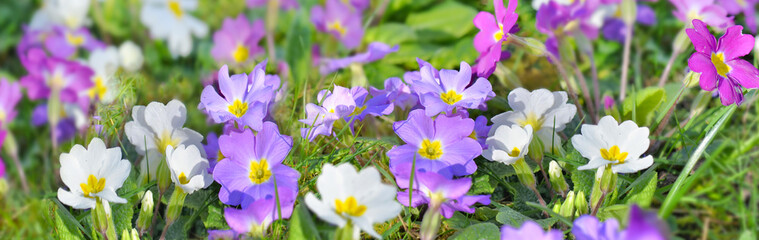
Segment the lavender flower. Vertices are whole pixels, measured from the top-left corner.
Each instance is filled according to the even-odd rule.
[[[105,48],[106,45],[94,38],[86,27],[81,27],[75,30],[71,30],[63,26],[55,26],[51,34],[47,36],[44,42],[46,48],[54,57],[63,58],[68,58],[73,56],[80,47],[92,51],[101,48]]]
[[[234,132],[220,137],[219,142],[220,150],[226,158],[216,164],[213,173],[214,179],[223,186],[219,194],[220,200],[226,204],[247,206],[257,200],[264,199],[274,196],[275,186],[274,181],[277,180],[278,191],[282,208],[291,210],[294,203],[294,198],[297,194],[299,173],[295,170],[282,163],[292,147],[292,139],[288,136],[280,135],[276,124],[269,122],[265,122],[262,129],[255,135],[250,129],[246,129],[241,133]]]
[[[357,121],[361,121],[368,115],[378,116],[385,115],[389,115],[394,109],[392,104],[390,103],[385,95],[380,95],[367,99],[369,95],[368,91],[362,87],[359,86],[351,88],[351,92],[353,96],[356,106],[353,112],[348,116],[344,118],[347,122],[353,123]]]
[[[472,82],[471,67],[465,62],[461,62],[460,71],[451,70],[445,69],[438,71],[428,63],[421,61],[420,67],[421,79],[412,82],[411,85],[414,91],[419,95],[421,104],[425,107],[425,112],[427,116],[434,116],[440,113],[450,113],[455,108],[459,107],[469,109],[476,109],[490,96],[495,95],[490,84],[486,78],[478,78]]]
[[[238,65],[243,65],[250,62],[257,55],[263,52],[263,48],[258,46],[258,42],[264,37],[265,31],[263,20],[257,19],[251,24],[245,15],[241,14],[236,18],[228,18],[224,20],[221,29],[214,33],[214,45],[211,50],[211,54],[217,62]]]
[[[262,122],[268,112],[267,108],[272,97],[274,89],[272,87],[265,84],[265,70],[266,60],[257,65],[251,73],[250,80],[245,73],[229,76],[227,65],[223,66],[219,71],[219,87],[220,93],[212,86],[206,86],[201,95],[201,102],[198,108],[206,111],[216,123],[235,122],[242,125],[250,127],[254,130],[260,130]]]
[[[425,171],[446,173],[455,176],[462,176],[471,174],[478,169],[473,159],[482,153],[482,149],[477,141],[469,137],[474,128],[474,121],[468,118],[464,119],[457,116],[451,117],[440,115],[434,120],[424,114],[424,110],[414,110],[409,115],[408,120],[393,123],[393,128],[396,133],[406,144],[394,147],[386,153],[390,160],[390,168],[396,177],[399,186],[407,186],[411,167],[415,163],[415,169],[419,170],[424,169]]]
[[[372,96],[377,96],[384,95],[388,101],[394,104],[394,106],[404,110],[409,109],[415,107],[418,103],[418,96],[412,92],[410,87],[399,78],[393,77],[385,80],[384,85],[384,89],[380,90],[370,86],[370,92]],[[409,79],[408,75],[413,75],[413,72],[407,72],[404,76],[404,78]],[[418,72],[415,73],[418,75]]]
[[[296,0],[279,0],[280,7],[284,10],[297,9],[300,7],[298,1]],[[253,8],[261,7],[265,7],[267,4],[269,0],[247,0],[246,2],[248,7]]]
[[[322,75],[325,75],[330,73],[347,67],[355,63],[367,63],[375,61],[384,58],[387,54],[398,51],[398,45],[391,47],[383,43],[379,42],[373,42],[368,45],[367,52],[361,53],[351,56],[344,58],[339,59],[325,58],[320,58],[319,68]]]
[[[619,224],[616,219],[612,218],[608,219],[604,222],[600,222],[597,218],[589,215],[584,215],[578,218],[574,222],[574,226],[572,229],[572,233],[577,240],[664,240],[666,235],[664,230],[658,227],[662,225],[655,215],[644,213],[638,206],[634,205],[630,209],[628,228],[625,230],[619,230]]]
[[[316,137],[320,135],[328,136],[332,134],[332,129],[334,122],[340,119],[348,117],[356,110],[356,103],[353,95],[350,89],[335,85],[333,91],[323,90],[318,93],[317,100],[321,105],[310,103],[306,105],[307,118],[298,120],[308,126],[301,129],[301,136],[311,141]]]
[[[53,90],[59,92],[59,101],[78,104],[82,110],[88,110],[89,100],[86,93],[92,85],[91,76],[94,74],[92,70],[76,62],[68,61],[52,57],[47,57],[45,53],[40,49],[32,49],[28,53],[23,63],[29,74],[20,79],[20,84],[26,88],[28,97],[33,100],[48,98]]]
[[[316,6],[311,9],[311,20],[318,31],[329,33],[339,40],[347,49],[352,49],[360,45],[364,32],[361,22],[362,17],[360,11],[352,11],[349,6],[338,0],[327,0],[325,6]]]
[[[759,88],[759,70],[746,60],[740,58],[750,53],[754,46],[754,36],[742,34],[742,26],[738,25],[728,28],[723,36],[718,40],[709,32],[705,23],[697,19],[692,22],[694,27],[685,31],[693,43],[696,51],[688,60],[688,66],[692,71],[701,73],[700,80],[700,85],[703,90],[710,91],[718,89],[721,102],[726,106],[734,103],[739,105],[744,101],[741,87],[750,88]]]
[[[218,140],[219,138],[215,132],[209,132],[206,137],[206,144],[202,145],[205,151],[208,156],[209,165],[208,172],[213,174],[213,170],[218,162],[226,158],[225,157],[220,150]]]
[[[450,176],[445,176],[435,172],[427,172],[417,171],[415,175],[411,201],[409,201],[409,194],[408,190],[403,190],[398,192],[397,200],[405,206],[409,206],[409,202],[411,202],[411,207],[417,207],[423,204],[436,204],[440,206],[440,213],[446,218],[451,218],[456,211],[470,213],[474,213],[475,209],[471,206],[477,203],[488,205],[490,200],[488,195],[480,195],[472,196],[466,195],[472,184],[471,179],[467,178],[452,179]],[[410,185],[399,185],[400,188],[408,188]]]
[[[755,34],[757,31],[757,26],[755,13],[755,9],[756,5],[759,1],[755,0],[718,0],[718,5],[724,7],[728,14],[735,15],[743,13],[745,20],[745,25],[748,30]]]
[[[225,208],[224,212],[224,216],[228,224],[237,234],[244,235],[262,237],[265,235],[270,224],[275,220],[280,218],[277,214],[277,205],[275,199],[260,199],[241,209],[231,208]]]
[[[669,0],[674,5],[676,9],[672,14],[685,24],[690,23],[694,20],[699,20],[719,29],[724,29],[734,24],[732,17],[727,17],[727,10],[720,5],[715,3],[715,0]]]
[[[555,229],[545,232],[541,226],[536,223],[532,221],[527,221],[522,224],[521,228],[517,229],[512,227],[508,225],[503,225],[501,229],[501,240],[520,239],[547,240],[559,240],[563,239],[563,233],[559,230],[555,230]]]

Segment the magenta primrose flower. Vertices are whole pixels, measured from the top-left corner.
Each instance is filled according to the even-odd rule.
[[[446,218],[451,218],[456,211],[468,213],[474,213],[476,209],[471,206],[477,203],[487,205],[490,203],[489,195],[478,195],[472,196],[466,195],[472,184],[471,178],[463,178],[453,179],[449,176],[445,176],[434,172],[428,172],[416,171],[414,179],[414,188],[412,192],[412,198],[409,202],[409,190],[402,190],[398,192],[397,200],[406,207],[411,202],[411,207],[417,207],[423,204],[440,204],[440,213]],[[410,187],[408,185],[398,185],[401,189]]]
[[[476,109],[491,96],[495,95],[491,85],[487,79],[480,77],[472,82],[471,68],[467,63],[462,61],[460,65],[460,71],[444,69],[438,71],[428,63],[420,60],[421,79],[415,81],[410,84],[415,92],[419,95],[421,104],[425,107],[425,113],[429,116],[434,116],[440,113],[449,113],[458,107],[468,109]]]
[[[27,89],[27,94],[30,99],[35,100],[48,98],[53,90],[59,91],[60,95],[60,101],[70,103],[78,104],[80,108],[84,110],[88,109],[89,103],[87,92],[93,85],[91,78],[94,73],[91,69],[83,65],[73,61],[69,61],[53,57],[48,57],[43,50],[35,48],[30,50],[22,63],[29,74],[20,79],[20,84]]]
[[[5,78],[0,78],[0,129],[12,122],[17,114],[15,107],[20,100],[22,96],[21,88],[19,83],[15,82],[11,82]]]
[[[298,189],[298,181],[300,174],[295,170],[282,163],[292,148],[292,137],[280,134],[277,125],[271,122],[265,122],[262,129],[255,135],[249,128],[240,133],[232,131],[229,135],[224,135],[219,138],[219,145],[222,154],[225,158],[217,163],[213,172],[214,179],[222,185],[219,195],[220,200],[226,204],[248,206],[256,200],[271,198],[275,196],[275,179],[281,207],[291,212]]]
[[[361,12],[351,10],[349,6],[345,4],[340,0],[327,0],[325,6],[316,6],[311,9],[311,20],[318,31],[329,33],[339,40],[346,48],[351,49],[355,48],[359,46],[364,35],[364,31],[361,23],[362,19]]]
[[[755,34],[757,31],[757,26],[755,13],[756,9],[755,8],[757,3],[759,3],[759,0],[718,0],[718,5],[724,7],[728,14],[736,15],[743,12],[745,20],[745,25],[748,30]]]
[[[89,51],[92,51],[99,48],[105,48],[107,45],[94,38],[85,26],[75,30],[70,30],[69,28],[62,26],[57,26],[53,28],[52,33],[46,37],[44,43],[46,48],[54,57],[63,58],[68,58],[74,55],[79,48],[83,48]]]
[[[542,227],[533,221],[525,221],[519,229],[507,225],[503,225],[501,229],[501,240],[522,239],[545,240],[562,240],[564,236],[562,232],[559,230],[552,229],[545,232]],[[595,240],[600,240],[605,238],[599,238]]]
[[[411,111],[407,120],[395,122],[393,126],[394,131],[406,144],[395,146],[387,152],[390,162],[390,168],[396,177],[399,186],[408,186],[408,179],[415,160],[415,169],[430,172],[448,173],[452,176],[462,176],[474,173],[478,167],[473,160],[482,153],[482,148],[478,142],[470,137],[474,128],[474,121],[468,118],[463,118],[456,116],[439,115],[434,120],[426,115],[422,109]]]
[[[480,54],[477,63],[477,75],[481,77],[488,77],[495,70],[495,63],[503,59],[504,55],[502,46],[509,34],[517,30],[516,23],[518,16],[515,11],[518,1],[516,0],[509,0],[508,9],[504,7],[503,0],[494,0],[495,13],[495,17],[490,12],[481,12],[476,15],[474,19],[474,25],[480,30],[474,39],[474,44],[475,48]]]
[[[726,9],[719,4],[715,4],[715,0],[669,0],[674,5],[676,9],[672,14],[682,22],[687,23],[697,19],[707,23],[709,25],[722,30],[733,25],[733,17],[728,17]]]
[[[197,108],[205,111],[217,123],[223,123],[232,121],[244,126],[247,126],[257,131],[261,129],[262,121],[268,112],[267,108],[274,94],[274,87],[266,84],[264,68],[265,70],[266,60],[256,66],[249,76],[244,73],[229,76],[228,69],[226,65],[221,68],[218,75],[219,92],[211,85],[205,87],[201,95],[201,102]]]
[[[263,52],[263,49],[257,43],[265,36],[265,29],[263,21],[258,19],[251,24],[245,15],[241,14],[236,18],[228,18],[224,20],[221,29],[214,33],[214,45],[211,50],[211,54],[217,62],[238,65],[242,65],[252,61],[253,57]]]
[[[707,92],[718,88],[720,99],[723,105],[727,106],[734,103],[740,105],[744,99],[741,86],[747,88],[759,88],[759,70],[747,61],[740,58],[750,53],[755,44],[753,36],[742,34],[742,26],[738,25],[729,27],[723,36],[718,40],[711,34],[703,21],[697,19],[692,22],[694,27],[685,31],[693,43],[696,51],[688,60],[688,66],[692,71],[700,73],[700,87]]]

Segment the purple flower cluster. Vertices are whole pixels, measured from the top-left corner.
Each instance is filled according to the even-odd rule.
[[[325,90],[320,91],[317,96],[317,100],[320,104],[309,103],[306,107],[306,119],[298,120],[308,126],[301,129],[301,136],[310,141],[314,140],[317,136],[322,135],[329,136],[333,134],[333,127],[336,122],[345,122],[351,125],[351,130],[356,121],[361,121],[368,115],[378,116],[391,114],[395,106],[388,99],[387,95],[374,95],[369,99],[369,93],[364,87],[354,87],[350,89],[335,85],[333,91]]]
[[[351,0],[349,5],[339,0],[327,0],[324,6],[316,6],[311,9],[310,18],[318,31],[328,33],[341,42],[346,48],[351,49],[358,47],[361,43],[364,34],[364,30],[362,26],[362,9],[368,7],[369,0]]]
[[[589,215],[584,215],[576,219],[573,224],[572,233],[577,240],[662,240],[667,239],[664,224],[657,218],[656,214],[646,213],[637,206],[633,205],[630,210],[627,229],[619,230],[619,224],[616,219],[612,218],[608,219],[604,222],[600,222],[597,218]]]
[[[253,57],[263,52],[263,48],[258,46],[258,42],[264,37],[265,31],[264,22],[261,20],[256,20],[251,24],[249,20],[244,15],[240,14],[237,18],[228,18],[224,20],[221,28],[213,35],[214,45],[211,49],[211,54],[216,61],[221,63],[230,64],[237,66],[252,62]]]
[[[472,79],[472,71],[469,65],[465,62],[461,62],[459,71],[446,69],[438,70],[428,63],[418,59],[420,67],[420,74],[419,78],[407,79],[412,89],[419,97],[419,101],[424,108],[427,116],[433,116],[443,113],[453,113],[460,110],[467,109],[476,109],[483,105],[487,100],[495,96],[490,83],[487,79],[480,77],[476,79]]]

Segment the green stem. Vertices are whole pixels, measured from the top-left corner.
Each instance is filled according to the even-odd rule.
[[[709,131],[689,159],[663,203],[658,215],[662,218],[667,218],[672,212],[675,206],[687,189],[683,186],[688,176],[695,166],[699,159],[704,153],[706,148],[712,141],[716,135],[716,134],[733,114],[737,108],[737,105],[730,105],[720,118]]]

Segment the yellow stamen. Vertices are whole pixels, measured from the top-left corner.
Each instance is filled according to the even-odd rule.
[[[178,1],[172,0],[171,0],[168,2],[168,6],[170,10],[174,15],[177,18],[181,18],[183,14],[183,12]]]
[[[251,181],[255,184],[260,184],[266,182],[270,178],[272,174],[269,168],[269,164],[265,158],[257,162],[255,161],[250,161],[250,170],[249,177]]]
[[[533,128],[533,132],[535,132],[539,131],[542,126],[544,122],[544,119],[533,113],[530,113],[526,114],[525,119],[517,121],[521,127],[525,127],[525,126],[529,125]]]
[[[350,196],[343,201],[335,198],[335,211],[340,215],[346,214],[355,217],[360,217],[366,212],[367,208],[365,205],[360,205],[357,201],[353,196]]]
[[[610,161],[618,161],[613,165],[624,164],[627,157],[629,153],[625,152],[621,152],[619,146],[615,145],[607,149],[600,149],[600,152],[603,158]]]
[[[433,160],[439,159],[442,155],[443,154],[441,142],[439,140],[431,141],[428,139],[424,139],[418,152],[422,157]]]
[[[83,44],[84,42],[84,37],[80,35],[74,34],[67,32],[65,36],[68,43],[75,46],[79,46]]]
[[[339,21],[335,21],[333,22],[327,26],[327,29],[337,31],[341,36],[345,36],[347,30],[344,27]]]
[[[712,53],[711,56],[711,60],[712,64],[716,67],[717,73],[723,77],[727,77],[727,74],[731,71],[731,67],[725,63],[724,53],[719,52],[721,53]]]
[[[440,97],[442,100],[444,102],[449,105],[453,105],[454,104],[462,99],[462,95],[457,93],[455,90],[448,90],[450,91],[441,94]]]
[[[363,106],[354,108],[354,111],[349,115],[352,116],[358,115],[360,114],[366,109],[366,105]]]
[[[217,162],[222,160],[222,159],[226,158],[220,150],[217,153]]]
[[[96,76],[93,81],[94,85],[93,87],[88,90],[88,94],[91,99],[93,99],[96,97],[101,100],[104,98],[106,91],[107,93],[107,89],[103,81],[103,80],[100,76]]]
[[[178,177],[179,183],[183,185],[187,185],[185,184],[189,183],[189,179],[187,177],[184,172],[181,172],[179,176]]]
[[[503,25],[499,23],[498,23],[500,30],[494,33],[493,36],[493,37],[496,42],[502,39],[504,35],[503,29]]]
[[[167,146],[177,146],[179,142],[178,141],[178,140],[172,138],[171,133],[168,131],[164,131],[155,141],[158,148],[158,150],[161,154],[165,154],[165,149],[166,151]]]
[[[238,118],[241,118],[247,111],[249,106],[245,103],[238,99],[236,99],[233,103],[232,105],[228,106],[228,111],[234,115]]]
[[[519,149],[516,147],[514,147],[511,152],[506,153],[511,157],[515,157],[519,156],[520,152],[521,153],[520,149]]]
[[[233,55],[235,62],[240,63],[246,61],[249,57],[249,52],[250,50],[248,48],[241,44],[238,44],[236,49],[234,50]]]
[[[87,179],[87,183],[81,183],[80,186],[84,196],[88,198],[94,198],[90,195],[93,194],[101,192],[104,189],[105,185],[105,178],[101,178],[99,179],[95,176],[91,174],[90,174]]]

